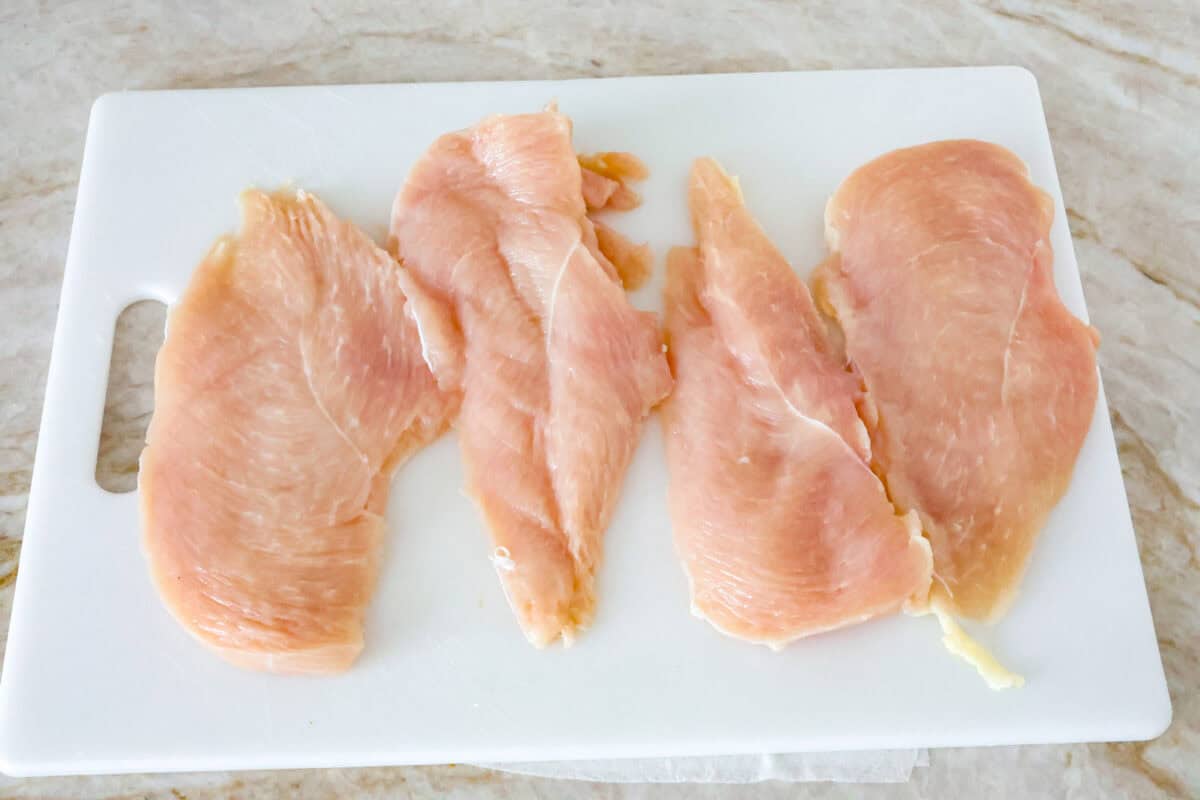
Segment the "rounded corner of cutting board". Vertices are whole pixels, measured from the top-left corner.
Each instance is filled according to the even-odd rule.
[[[0,775],[18,778],[35,776],[41,774],[32,766],[27,754],[18,744],[21,740],[18,730],[19,724],[13,715],[12,698],[8,687],[0,687]]]
[[[1034,93],[1040,96],[1040,85],[1037,75],[1029,68],[1022,65],[1014,64],[1001,66],[1000,69],[1006,73],[1012,75],[1014,79],[1025,84],[1032,89]]]
[[[1135,730],[1132,736],[1132,741],[1148,741],[1156,739],[1165,734],[1173,722],[1173,705],[1167,688],[1164,681],[1159,701],[1149,712],[1141,723]]]
[[[10,747],[9,737],[0,732],[0,775],[17,778],[28,777],[30,774],[22,768],[21,761],[13,759]]]

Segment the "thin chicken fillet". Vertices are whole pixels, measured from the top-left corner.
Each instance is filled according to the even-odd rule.
[[[1047,515],[1068,488],[1076,458],[1092,421],[1097,392],[1096,332],[1065,309],[1054,288],[1049,233],[1053,215],[1052,200],[1029,181],[1027,167],[1011,151],[983,141],[942,141],[892,152],[856,170],[841,186],[826,207],[826,233],[833,256],[817,270],[815,293],[844,329],[846,351],[862,375],[874,409],[868,416],[875,460],[899,509],[917,510],[934,551],[933,605],[947,613],[985,620],[998,618],[1010,603]]]
[[[675,539],[690,581],[693,610],[728,635],[773,646],[923,603],[930,583],[931,557],[914,515],[898,516],[869,465],[869,440],[855,406],[862,389],[830,342],[806,287],[749,214],[736,184],[712,159],[701,159],[692,167],[689,201],[699,247],[673,249],[667,266],[666,319],[670,362],[677,386],[662,409],[670,480],[670,507]]]
[[[442,136],[413,168],[394,205],[390,241],[397,255],[426,292],[453,310],[463,342],[436,371],[461,383],[464,398],[457,428],[466,470],[467,490],[480,509],[494,544],[493,560],[514,613],[528,640],[540,647],[561,638],[568,643],[593,619],[595,578],[603,539],[647,414],[670,390],[671,381],[654,315],[636,310],[626,298],[617,269],[602,253],[584,201],[583,174],[572,147],[570,120],[554,110],[534,114],[489,117],[471,129]],[[607,203],[613,192],[590,197],[593,206]]]
[[[155,408],[139,470],[145,547],[153,578],[168,609],[189,632],[230,661],[244,667],[290,673],[329,673],[348,668],[363,647],[363,619],[379,565],[389,478],[398,464],[445,429],[457,406],[456,392],[442,392],[422,355],[422,345],[399,265],[360,231],[336,217],[311,194],[268,194],[251,190],[242,196],[243,224],[239,237],[221,239],[200,265],[170,316],[168,334],[155,365]],[[426,327],[438,332],[432,303]]]

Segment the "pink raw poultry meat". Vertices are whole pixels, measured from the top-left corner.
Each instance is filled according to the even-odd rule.
[[[363,618],[378,568],[389,479],[397,464],[445,430],[457,406],[456,392],[441,390],[425,361],[402,270],[386,252],[307,193],[269,195],[253,190],[243,195],[243,226],[239,237],[220,240],[201,264],[170,316],[168,334],[155,366],[155,409],[139,471],[145,542],[152,575],[169,610],[187,630],[236,665],[279,672],[322,673],[347,669],[363,647]],[[435,304],[427,303],[427,336],[438,329]]]
[[[676,389],[663,408],[674,534],[689,578],[694,610],[726,634],[773,646],[924,602],[930,579],[930,552],[913,515],[898,516],[869,465],[869,441],[854,405],[861,393],[857,377],[844,370],[804,285],[747,212],[736,184],[712,159],[700,159],[692,169],[689,200],[699,248],[673,250],[667,267],[666,324]]]
[[[1010,602],[1047,515],[1067,489],[1079,450],[1091,425],[1098,386],[1095,358],[1098,334],[1064,308],[1054,288],[1049,233],[1054,210],[1050,198],[1030,182],[1025,164],[1003,147],[979,141],[942,141],[892,152],[856,170],[831,198],[826,211],[827,238],[834,255],[818,270],[815,293],[844,329],[846,351],[864,378],[874,410],[868,416],[875,460],[898,507],[918,511],[934,552],[934,606],[977,619],[996,619]]]
[[[602,253],[584,202],[583,174],[571,144],[571,122],[556,110],[533,114],[489,117],[471,129],[442,136],[416,164],[394,205],[390,239],[396,254],[424,289],[454,311],[463,339],[455,364],[438,373],[460,375],[463,397],[458,433],[467,473],[467,488],[482,513],[495,547],[494,563],[519,624],[530,641],[539,647],[560,638],[569,643],[592,620],[595,579],[603,538],[648,412],[670,391],[671,381],[654,317],[629,305],[615,268]],[[592,196],[593,204],[607,203],[610,197]]]

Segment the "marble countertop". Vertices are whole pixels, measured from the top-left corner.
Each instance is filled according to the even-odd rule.
[[[0,11],[0,438],[0,648],[7,627],[51,340],[88,113],[92,99],[110,90],[296,84],[538,78],[733,71],[993,64],[1023,64],[1039,77],[1093,324],[1104,334],[1100,358],[1174,708],[1174,722],[1164,736],[1150,743],[936,750],[907,784],[870,786],[765,784],[759,787],[583,784],[519,777],[463,766],[22,780],[0,778],[1,797],[273,798],[278,797],[724,797],[935,797],[985,793],[1031,797],[1200,796],[1200,436],[1200,182],[1200,6],[1190,0],[1146,2],[921,2],[891,9],[758,1],[679,13],[668,3],[487,3],[444,2],[438,10],[346,0],[318,0],[303,8],[281,2],[158,3],[142,0],[89,4],[13,0]],[[130,480],[137,449],[119,434],[144,426],[149,386],[135,375],[129,393],[111,408],[114,418],[100,473],[117,483]]]

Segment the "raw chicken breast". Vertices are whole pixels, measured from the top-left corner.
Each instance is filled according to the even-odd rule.
[[[483,515],[495,546],[493,560],[522,630],[539,647],[560,638],[568,643],[593,618],[595,577],[603,538],[647,414],[670,390],[671,382],[655,318],[630,306],[613,265],[602,254],[585,207],[581,169],[572,148],[570,121],[554,110],[535,114],[489,117],[473,128],[441,137],[415,165],[394,206],[390,241],[407,269],[430,295],[452,308],[463,336],[454,373],[461,375],[463,398],[458,430],[467,476],[467,488]]]
[[[1053,281],[1049,233],[1054,209],[1050,198],[1029,181],[1026,167],[1013,153],[980,141],[944,141],[892,152],[856,170],[831,198],[826,211],[827,238],[834,255],[817,271],[816,294],[844,329],[846,351],[864,378],[874,410],[870,424],[875,460],[899,509],[918,511],[934,552],[934,603],[948,612],[985,620],[1002,615],[1013,595],[1047,515],[1067,489],[1077,455],[1091,424],[1097,391],[1096,332],[1068,312],[1058,298]]]
[[[363,646],[363,617],[378,568],[389,477],[398,464],[445,429],[457,405],[455,392],[442,393],[422,356],[422,345],[397,263],[355,227],[334,217],[315,197],[304,193],[269,195],[253,190],[242,195],[243,227],[239,237],[220,240],[200,265],[169,319],[169,330],[155,368],[155,408],[139,470],[145,544],[153,578],[169,610],[188,631],[236,665],[279,672],[324,673],[347,669]],[[426,325],[437,333],[435,316]]]
[[[869,441],[855,407],[861,388],[829,342],[806,287],[745,209],[738,187],[712,159],[700,159],[693,167],[688,195],[699,249],[675,248],[669,256],[666,311],[669,357],[677,387],[662,409],[670,475],[670,508],[675,537],[691,584],[693,611],[729,635],[774,646],[924,602],[930,582],[931,554],[914,515],[898,516],[869,465]]]

